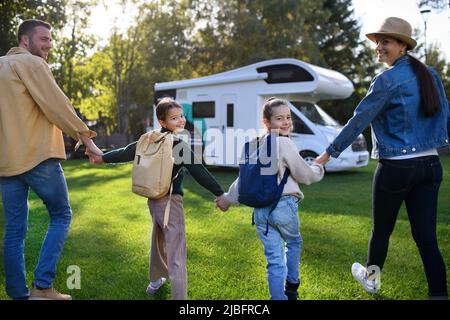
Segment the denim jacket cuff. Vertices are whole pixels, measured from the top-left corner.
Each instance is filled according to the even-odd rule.
[[[332,157],[337,158],[338,158],[341,152],[340,152],[336,150],[334,145],[331,144],[326,150],[326,152],[332,156]]]

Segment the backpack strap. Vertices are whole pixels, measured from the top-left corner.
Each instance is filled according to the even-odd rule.
[[[285,185],[290,174],[290,169],[288,168],[286,168],[285,173],[284,171],[283,177],[279,185],[277,197],[278,199],[278,201],[274,202],[268,214],[268,219],[272,212],[276,207],[282,195],[282,193],[284,189],[284,185]],[[269,234],[268,233],[268,220],[267,218],[266,226],[266,230],[264,234],[265,235]]]
[[[244,159],[245,163],[248,163],[249,159],[249,146],[250,142],[246,142],[244,146]]]
[[[164,139],[170,134],[172,133],[170,132],[165,132],[164,134],[160,136],[157,140],[153,141],[156,143],[158,143]]]
[[[272,137],[270,133],[269,133],[266,138],[267,154],[267,155],[270,159],[271,155],[271,141]]]
[[[158,138],[157,140],[153,141],[152,142],[150,136],[152,132],[150,132],[148,133],[143,135],[143,136],[148,135],[148,142],[146,147],[145,150],[149,150],[148,149],[152,143],[158,143],[163,142],[168,135],[172,133],[168,132],[166,132],[159,137]]]
[[[173,188],[173,183],[174,181],[178,176],[182,169],[181,167],[179,170],[172,180],[171,183],[169,195],[169,199],[165,209],[163,223],[163,227],[166,228],[168,224],[169,217],[171,204],[171,199]]]
[[[285,173],[284,171],[283,177],[280,183],[281,186],[282,184],[284,189],[284,186],[287,182],[287,180],[290,174],[290,169],[288,168],[286,168]]]

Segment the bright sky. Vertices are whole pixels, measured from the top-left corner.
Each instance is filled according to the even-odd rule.
[[[415,0],[360,0],[353,0],[353,4],[355,11],[355,16],[359,18],[362,26],[361,35],[378,30],[382,22],[386,17],[395,16],[406,20],[412,25],[413,29],[419,29],[424,37],[424,22],[419,9]],[[443,11],[438,13],[433,9],[427,16],[427,46],[432,43],[438,43],[443,55],[450,62],[450,10],[448,7]],[[423,42],[425,38],[416,40]]]
[[[125,8],[117,3],[117,1],[108,1],[100,1],[96,8],[91,11],[91,25],[90,32],[100,37],[101,41],[101,45],[106,44],[114,26],[116,26],[121,31],[125,31],[128,27],[134,21],[138,11],[134,5],[127,5]],[[107,3],[106,7],[103,3]]]
[[[424,23],[415,0],[353,0],[353,4],[355,11],[355,17],[360,19],[362,27],[362,38],[365,33],[376,31],[386,17],[395,16],[405,19],[416,29],[420,29],[422,34],[424,34]],[[124,9],[114,1],[99,1],[108,3],[107,9],[103,4],[99,4],[92,12],[91,17],[92,26],[91,31],[102,39],[101,44],[105,44],[108,37],[114,25],[119,26],[119,30],[125,30],[133,20],[136,14],[136,8],[130,6]],[[438,43],[442,51],[443,56],[450,62],[450,9],[448,7],[440,13],[433,11],[427,15],[427,43]]]

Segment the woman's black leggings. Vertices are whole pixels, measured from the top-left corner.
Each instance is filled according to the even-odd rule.
[[[394,227],[400,207],[405,202],[413,237],[416,243],[423,262],[430,296],[448,296],[447,287],[446,270],[443,258],[438,247],[436,231],[437,215],[438,193],[443,176],[442,167],[438,156],[428,156],[403,160],[380,160],[374,174],[373,189],[373,227],[369,247],[367,266],[376,265],[382,270],[387,255],[389,239]]]

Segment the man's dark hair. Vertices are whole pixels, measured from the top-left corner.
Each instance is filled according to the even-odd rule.
[[[20,43],[22,36],[25,35],[31,37],[34,31],[34,27],[35,28],[39,26],[43,26],[49,30],[52,28],[50,24],[40,20],[34,19],[28,19],[30,20],[26,20],[21,23],[18,29],[18,42]]]

